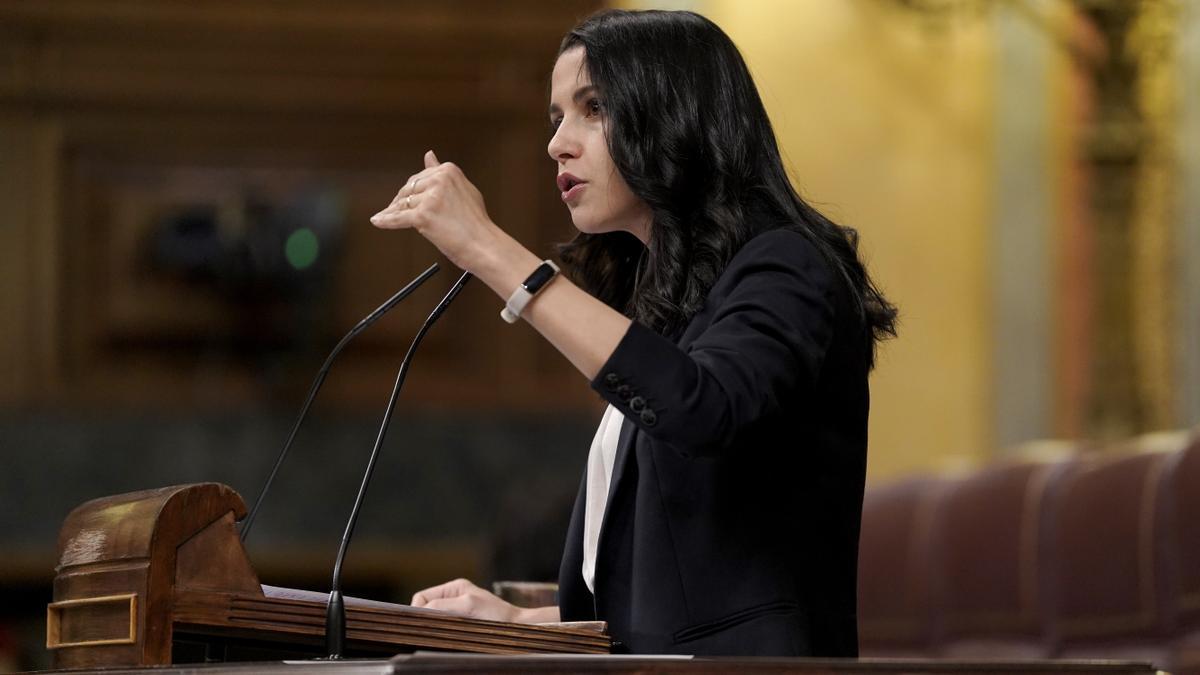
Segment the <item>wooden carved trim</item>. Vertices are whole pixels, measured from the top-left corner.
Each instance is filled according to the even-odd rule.
[[[135,644],[137,636],[137,620],[138,606],[136,593],[130,593],[51,602],[47,606],[47,633],[46,648],[50,650],[74,647]],[[128,603],[128,637],[82,640],[62,641],[62,616],[64,612],[83,607],[90,607],[110,604],[119,605]]]

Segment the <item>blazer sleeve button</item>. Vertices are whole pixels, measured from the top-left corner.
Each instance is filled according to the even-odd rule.
[[[607,386],[610,390],[615,390],[620,383],[620,379],[616,373],[610,373],[612,372],[606,374],[605,378],[605,382]]]
[[[648,427],[656,425],[657,417],[653,410],[648,409],[644,409],[640,415],[642,422]]]
[[[633,412],[642,412],[646,405],[645,399],[639,396],[635,396],[630,399],[629,404],[630,407]]]
[[[629,385],[622,384],[616,388],[617,396],[623,401],[628,401],[632,395],[633,391]]]

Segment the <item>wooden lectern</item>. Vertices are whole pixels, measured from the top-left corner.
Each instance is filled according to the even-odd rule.
[[[235,523],[247,514],[244,502],[234,490],[222,484],[207,483],[161,488],[92,500],[72,510],[61,528],[52,602],[47,609],[47,648],[53,651],[57,668],[73,668],[170,664],[178,661],[177,644],[203,645],[206,658],[220,660],[229,648],[240,649],[239,659],[256,650],[266,658],[320,655],[324,643],[325,601],[282,597],[264,591],[240,541]],[[564,624],[530,625],[477,620],[401,605],[347,600],[347,640],[350,651],[360,654],[388,654],[425,648],[484,653],[609,653],[612,643],[602,629]]]

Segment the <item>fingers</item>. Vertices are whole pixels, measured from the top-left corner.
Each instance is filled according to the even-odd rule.
[[[405,197],[419,192],[422,181],[426,181],[435,173],[430,169],[426,169],[411,176],[401,188],[392,201],[393,204],[401,200]]]
[[[468,197],[480,198],[478,191],[465,177],[457,166],[450,162],[441,162],[433,150],[428,150],[423,157],[425,169],[411,176],[387,206],[369,219],[378,228],[397,229],[414,227],[420,231],[427,222],[427,215],[418,217],[414,212],[421,203],[428,202],[436,213],[449,194],[451,199],[465,190]]]
[[[411,604],[417,607],[424,607],[435,601],[463,596],[478,587],[468,580],[460,578],[420,591],[414,595]]]
[[[419,230],[425,222],[425,216],[418,214],[417,210],[421,203],[431,200],[436,204],[438,195],[435,189],[428,190],[422,189],[420,192],[397,198],[393,203],[370,218],[370,222],[377,227],[389,229],[396,229],[414,227]]]
[[[465,579],[457,579],[450,582],[421,591],[413,596],[412,606],[433,609],[478,618],[501,621],[514,621],[521,610]]]
[[[452,598],[438,598],[430,601],[423,606],[426,608],[455,613],[469,616],[474,614],[475,606],[475,599],[469,595],[462,595]]]
[[[370,222],[375,226],[380,228],[393,229],[405,228],[411,225],[411,208],[405,203],[411,201],[407,198],[404,200],[400,200],[399,204],[394,204],[374,215],[370,217]]]
[[[426,179],[435,174],[435,170],[442,165],[433,150],[429,150],[424,154],[423,159],[425,168],[420,172],[411,176],[399,193],[398,196],[418,193],[417,187],[420,181]]]
[[[435,170],[442,165],[433,150],[430,150],[425,153],[424,158],[425,169],[411,176],[397,193],[389,205],[394,205],[408,196],[414,195],[420,192],[418,188],[421,182],[435,175]],[[448,168],[455,166],[449,163]]]

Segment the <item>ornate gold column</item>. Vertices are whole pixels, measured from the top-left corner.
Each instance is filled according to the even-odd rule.
[[[1029,408],[1052,399],[1055,434],[1110,439],[1186,424],[1189,413],[1183,410],[1184,357],[1178,342],[1185,333],[1176,323],[1187,320],[1179,272],[1189,253],[1178,230],[1178,115],[1181,79],[1177,69],[1181,13],[1179,0],[895,0],[895,4],[923,15],[933,26],[950,27],[956,20],[993,13],[1019,17],[1037,28],[1071,60],[1070,76],[1059,78],[1059,99],[1077,107],[1078,117],[1068,115],[1049,123],[1070,138],[1062,179],[1050,187],[1066,205],[1046,227],[1054,229],[1058,272],[1052,294],[1055,316],[1047,387],[1057,390],[1048,397],[1031,378],[1017,403]],[[1000,321],[1021,320],[1022,339],[1030,341],[1028,319],[1046,299],[1025,296],[1010,307],[993,307]],[[1002,349],[997,350],[999,377],[1013,378],[1012,370],[1024,364]],[[998,277],[1037,273],[1037,269],[1016,269],[998,247],[992,255],[1003,267]],[[1005,202],[1006,216],[1020,220],[1019,206],[1028,208],[1037,196],[1025,189],[1017,206]],[[997,397],[998,428],[1012,423],[1014,406]],[[1011,223],[996,221],[1003,237],[1013,238]],[[1012,351],[1010,341],[999,343]]]
[[[1172,276],[1171,243],[1172,137],[1170,116],[1174,100],[1173,53],[1174,0],[1075,0],[1081,15],[1102,35],[1106,49],[1105,57],[1092,62],[1088,75],[1096,98],[1095,118],[1084,136],[1081,158],[1091,176],[1090,212],[1095,240],[1093,277],[1097,291],[1093,308],[1091,382],[1084,413],[1087,435],[1102,438],[1120,437],[1174,424],[1170,329]]]
[[[1183,263],[1173,241],[1177,184],[1174,151],[1177,136],[1174,121],[1177,109],[1177,73],[1175,53],[1179,9],[1177,0],[1144,2],[1130,34],[1130,46],[1136,55],[1139,75],[1135,96],[1143,121],[1143,149],[1136,177],[1133,222],[1132,294],[1134,300],[1132,317],[1138,392],[1143,412],[1142,429],[1159,429],[1178,425],[1180,421],[1175,399],[1173,376],[1177,371],[1173,363],[1177,298],[1176,265]]]

